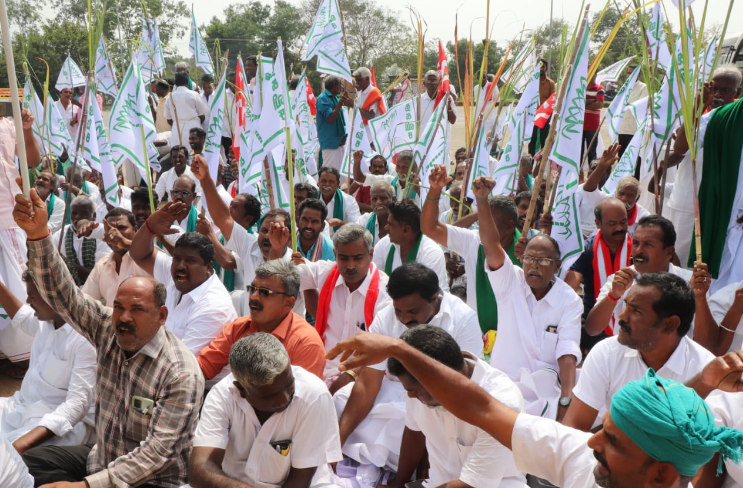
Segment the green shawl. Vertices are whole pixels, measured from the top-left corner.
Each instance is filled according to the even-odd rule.
[[[333,218],[344,220],[344,205],[343,196],[341,190],[337,189],[334,196],[334,201]],[[332,230],[336,231],[340,229],[340,226],[334,226]]]
[[[52,192],[46,204],[47,208],[47,216],[48,220],[50,220],[53,213],[54,205],[56,198],[55,194]]]
[[[411,250],[408,254],[406,258],[405,263],[411,263],[416,262],[417,256],[423,235],[422,232],[417,239]],[[385,273],[389,276],[391,273],[396,249],[391,243],[389,251],[387,257],[385,265]]]
[[[482,332],[486,333],[490,330],[497,330],[498,318],[497,304],[492,287],[485,268],[485,253],[482,244],[479,245],[475,277],[475,281],[477,312],[479,322]],[[515,245],[521,237],[520,231],[516,228],[512,244],[508,248],[507,253],[514,265],[521,267],[521,263],[515,255]]]

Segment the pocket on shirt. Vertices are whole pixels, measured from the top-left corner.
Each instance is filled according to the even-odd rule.
[[[48,351],[48,356],[45,360],[45,365],[41,373],[42,379],[50,385],[56,388],[66,390],[68,389],[71,376],[71,369],[68,361],[61,360],[56,357],[52,351]]]
[[[149,429],[149,424],[151,417],[150,415],[145,415],[137,411],[130,405],[128,412],[128,416],[126,424],[127,441],[133,442],[137,444],[147,439]]]
[[[460,465],[464,465],[474,446],[463,445],[461,440],[458,439],[456,444],[459,454]]]
[[[558,334],[554,332],[547,332],[546,330],[542,332],[541,355],[541,361],[548,363],[556,363],[556,348],[558,340]]]
[[[259,467],[259,474],[258,478],[261,484],[278,487],[282,486],[284,482],[287,478],[291,467],[291,451],[285,456],[282,455],[269,445],[265,445],[263,448],[265,452],[261,458],[261,463]]]

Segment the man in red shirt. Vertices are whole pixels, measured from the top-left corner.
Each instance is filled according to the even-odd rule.
[[[596,158],[596,151],[597,141],[594,137],[599,129],[601,117],[601,110],[603,107],[605,93],[604,87],[596,83],[594,74],[587,86],[586,91],[586,105],[583,132],[583,142],[581,150],[581,162],[583,159],[585,147],[588,147],[588,164]]]

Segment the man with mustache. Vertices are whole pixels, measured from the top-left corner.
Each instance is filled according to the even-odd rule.
[[[649,367],[664,378],[682,382],[690,380],[714,358],[713,354],[687,336],[695,311],[695,294],[685,280],[670,273],[648,273],[639,276],[635,285],[625,294],[624,307],[618,317],[618,334],[601,341],[593,348],[583,364],[580,377],[573,391],[574,398],[563,421],[565,425],[587,432],[600,423],[603,416],[611,406],[612,398],[622,386],[643,376]]]
[[[170,256],[156,248],[154,244],[154,235],[166,235],[175,231],[169,227],[176,215],[182,212],[183,202],[168,202],[160,209],[152,214],[134,236],[129,252],[135,263],[167,287],[167,298],[166,305],[169,311],[165,326],[173,332],[188,348],[196,356],[218,334],[224,325],[235,320],[237,316],[230,295],[213,269],[214,249],[208,238],[195,232],[187,232],[179,237]]]
[[[27,235],[29,273],[43,298],[60,316],[96,348],[98,367],[95,400],[97,446],[37,447],[26,452],[23,457],[37,484],[56,483],[57,487],[74,488],[121,485],[152,486],[180,486],[187,481],[187,462],[203,396],[203,378],[195,358],[175,335],[164,326],[169,312],[165,306],[165,286],[148,277],[133,277],[121,284],[112,308],[90,298],[79,290],[54,246],[47,225],[45,205],[32,188],[31,199],[17,195],[13,218]]]
[[[633,265],[623,268],[607,277],[598,294],[595,305],[585,319],[585,331],[590,335],[598,335],[603,331],[610,336],[617,333],[616,319],[624,307],[624,295],[633,285],[638,274],[667,272],[678,276],[688,283],[692,280],[692,271],[675,266],[671,262],[675,253],[674,248],[676,233],[672,223],[664,217],[654,215],[643,218],[639,223],[632,241],[632,249]],[[705,265],[701,263],[696,274],[709,285],[710,279]],[[697,297],[697,307],[703,299],[706,307],[706,297]]]
[[[333,240],[323,232],[326,225],[327,209],[323,202],[317,199],[306,199],[300,203],[297,213],[298,250],[304,258],[313,262],[321,260],[334,261],[335,257],[333,250]]]
[[[194,488],[254,486],[259,487],[300,487],[315,488],[332,486],[332,472],[328,464],[342,460],[338,438],[338,429],[333,414],[332,398],[322,381],[302,368],[291,363],[289,355],[278,339],[270,334],[258,332],[238,340],[230,352],[229,359],[232,373],[217,384],[208,394],[194,438],[194,448],[189,463],[189,483]]]
[[[47,206],[47,212],[50,230],[53,234],[61,229],[64,221],[65,207],[65,200],[54,195],[59,183],[59,177],[53,174],[49,171],[42,171],[36,179],[34,184],[38,194],[42,200],[44,200]]]
[[[404,401],[405,392],[400,382],[386,374],[386,363],[382,363],[359,369],[357,382],[340,389],[334,396],[340,419],[341,442],[344,454],[362,464],[370,464],[397,471],[400,454],[406,452],[407,446],[402,437],[405,418],[404,408],[400,408]],[[389,277],[387,292],[392,301],[376,315],[368,330],[374,333],[396,338],[408,329],[427,324],[440,328],[453,337],[461,350],[468,351],[477,357],[482,357],[482,337],[475,312],[457,297],[441,289],[432,270],[419,263],[410,263],[397,268]]]
[[[160,201],[173,200],[171,193],[174,185],[177,179],[184,175],[193,177],[188,164],[188,149],[184,146],[177,145],[172,147],[170,151],[172,168],[159,175],[154,191]]]
[[[182,175],[176,179],[170,194],[170,201],[174,203],[180,203],[178,213],[173,214],[172,228],[173,232],[162,234],[163,239],[171,246],[174,246],[176,242],[183,233],[196,232],[197,228],[198,213],[194,204],[197,194],[198,188],[193,175]]]
[[[320,199],[326,205],[329,216],[332,216],[327,221],[329,226],[326,232],[332,237],[333,233],[346,223],[352,223],[357,221],[360,216],[359,207],[354,197],[340,190],[340,173],[335,168],[323,166],[319,171],[318,176],[318,184],[320,191]]]
[[[531,238],[526,244],[522,258],[523,270],[514,264],[504,248],[487,199],[496,182],[491,178],[478,177],[472,184],[480,216],[480,238],[485,254],[485,267],[498,307],[498,333],[489,363],[514,378],[528,374],[538,378],[546,368],[559,374],[557,378],[551,375],[549,387],[545,384],[540,391],[535,391],[536,400],[529,405],[526,411],[540,411],[546,416],[562,419],[571,401],[571,393],[575,380],[576,365],[582,356],[579,348],[582,304],[574,290],[557,276],[561,263],[559,246],[551,237],[541,234]]]
[[[618,181],[615,190],[615,197],[622,201],[627,209],[628,233],[632,236],[640,220],[646,216],[650,215],[650,212],[638,203],[641,193],[640,182],[632,176],[625,176]]]
[[[343,354],[342,369],[349,369],[377,363],[389,357],[395,358],[441,406],[463,421],[483,430],[504,446],[513,451],[516,468],[564,488],[686,488],[699,470],[719,453],[722,461],[739,462],[743,443],[743,432],[725,427],[717,427],[710,409],[695,391],[672,380],[665,380],[649,369],[643,378],[626,385],[613,397],[610,411],[605,415],[602,428],[596,434],[584,433],[561,425],[550,419],[516,412],[464,375],[406,344],[403,340],[374,334],[357,334],[353,338],[343,341],[327,354],[329,358]],[[739,360],[722,369],[722,374],[713,378],[721,391],[736,392],[741,390],[740,380],[743,364]]]
[[[372,211],[364,214],[360,216],[356,223],[367,229],[373,236],[373,244],[376,246],[380,239],[388,235],[387,225],[389,214],[389,207],[396,199],[394,189],[391,184],[384,181],[377,181],[370,186],[370,201]]]
[[[370,199],[370,185],[361,185],[356,191],[355,198],[363,215],[372,211]],[[379,154],[374,154],[369,161],[369,174],[373,176],[387,175],[388,167],[386,159]],[[363,151],[357,151],[353,153],[354,167],[354,183],[361,183],[357,176],[365,176],[360,166],[363,156]],[[356,168],[358,164],[358,171]]]

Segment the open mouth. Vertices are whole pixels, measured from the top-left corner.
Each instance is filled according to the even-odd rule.
[[[181,271],[176,271],[175,275],[174,276],[174,281],[177,282],[183,282],[188,281],[189,277],[188,273]]]

